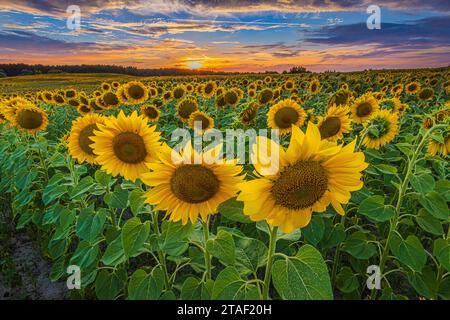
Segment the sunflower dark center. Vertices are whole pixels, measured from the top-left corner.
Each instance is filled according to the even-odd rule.
[[[152,107],[148,107],[144,109],[144,112],[146,116],[150,119],[156,119],[158,116],[158,110],[157,112],[156,108]]]
[[[356,112],[357,116],[361,117],[365,117],[369,115],[372,111],[372,106],[371,104],[367,102],[363,102],[357,106],[357,108]]]
[[[281,173],[279,178],[275,181],[272,187],[271,192],[275,200],[276,204],[292,210],[304,209],[313,205],[323,196],[327,189],[328,179],[326,172],[318,161],[300,161],[295,164],[287,168]]]
[[[193,112],[197,110],[197,106],[192,102],[190,101],[186,101],[180,105],[179,112],[180,117],[184,119],[187,119]]]
[[[213,84],[207,83],[209,84],[206,84],[204,88],[204,92],[207,94],[210,94],[213,90],[214,87]]]
[[[107,93],[103,95],[103,100],[105,104],[111,106],[115,106],[119,104],[119,100],[116,94],[112,92],[107,92]]]
[[[175,196],[181,200],[190,203],[200,203],[209,200],[216,194],[219,189],[220,183],[215,174],[209,169],[201,165],[191,164],[193,165],[183,165],[177,168],[173,174],[170,181],[171,189]]]
[[[337,134],[339,131],[341,127],[341,122],[339,118],[337,117],[329,117],[324,121],[319,129],[320,130],[321,138],[324,139],[331,137]]]
[[[278,127],[282,129],[289,128],[298,121],[299,117],[299,116],[298,112],[294,109],[290,107],[283,107],[276,112],[275,115],[274,119],[277,126]]]
[[[268,89],[264,89],[260,94],[259,101],[261,104],[265,104],[271,101],[273,97],[273,94],[272,90]]]
[[[81,149],[86,153],[90,155],[94,155],[93,150],[90,146],[93,142],[90,138],[95,135],[94,134],[93,130],[98,130],[97,124],[90,124],[82,129],[79,134],[78,141],[78,143]]]
[[[145,93],[144,88],[143,88],[139,85],[131,85],[128,89],[128,94],[134,99],[141,99],[144,95]]]
[[[180,88],[176,88],[173,92],[173,94],[174,98],[178,99],[182,97],[184,94],[184,90]]]
[[[122,161],[126,163],[136,164],[144,161],[147,155],[147,150],[143,138],[139,135],[135,133],[131,132],[123,132],[114,137],[113,142],[113,146],[114,154]]]
[[[43,121],[43,117],[41,113],[36,111],[30,110],[23,110],[18,113],[17,117],[17,121],[20,126],[20,127],[31,130],[39,128],[42,125]]]
[[[225,95],[225,100],[227,104],[233,105],[237,103],[238,97],[236,93],[237,92],[231,91],[227,91]]]
[[[194,119],[194,124],[195,126],[197,122],[201,123],[201,129],[203,130],[207,129],[210,124],[210,122],[208,118],[203,115],[199,114],[200,115],[196,115]]]

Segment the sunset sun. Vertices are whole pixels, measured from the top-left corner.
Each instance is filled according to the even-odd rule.
[[[190,69],[198,69],[202,67],[203,65],[203,63],[199,61],[188,61],[186,64],[186,66]]]

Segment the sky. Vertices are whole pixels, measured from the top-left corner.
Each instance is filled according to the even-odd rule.
[[[147,68],[179,68],[204,70],[257,72],[286,70],[295,65],[303,66],[312,71],[352,71],[365,69],[435,67],[450,65],[450,0],[234,0],[7,0],[0,0],[0,63],[59,64],[109,64]],[[375,22],[371,12],[367,12],[369,5],[376,5],[380,10],[380,29],[369,29],[366,21]],[[66,10],[74,5],[79,7],[79,28],[74,28],[77,11]]]

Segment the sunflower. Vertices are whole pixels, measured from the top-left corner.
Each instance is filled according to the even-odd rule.
[[[399,98],[384,98],[379,101],[379,107],[380,105],[381,109],[385,109],[390,111],[392,112],[396,112],[400,111],[402,103]]]
[[[433,156],[437,155],[438,154],[444,157],[446,157],[449,153],[450,155],[450,130],[447,130],[443,135],[443,141],[439,141],[432,137],[429,142],[428,147],[428,153]]]
[[[317,79],[313,79],[309,84],[309,93],[310,95],[314,95],[320,92],[320,81]]]
[[[248,125],[254,120],[255,120],[258,114],[259,107],[258,103],[257,103],[253,101],[254,102],[252,102],[240,112],[239,117],[242,123],[246,125]]]
[[[267,123],[268,127],[274,129],[278,129],[281,135],[287,134],[291,132],[292,125],[295,125],[301,127],[305,121],[307,115],[303,108],[296,102],[290,99],[285,99],[272,106],[269,110],[267,114]]]
[[[351,121],[348,115],[350,111],[349,106],[341,106],[339,107],[333,106],[327,109],[327,113],[325,117],[320,117],[317,125],[319,129],[322,139],[326,139],[330,141],[336,141],[343,138],[343,134],[351,132]]]
[[[274,96],[274,92],[269,88],[265,88],[259,93],[258,100],[258,101],[260,105],[264,105],[272,101],[272,100]]]
[[[240,99],[239,100],[239,95],[237,91],[232,89],[227,91],[226,91],[224,95],[224,99],[227,105],[232,106],[233,106],[237,105]]]
[[[189,126],[200,133],[202,133],[214,127],[214,122],[213,118],[212,118],[205,113],[200,111],[196,111],[192,113],[191,114],[188,121]]]
[[[366,147],[374,149],[380,149],[380,148],[393,140],[397,134],[399,130],[398,123],[398,115],[389,111],[384,109],[373,113],[369,118],[364,124],[366,128],[367,132],[362,142]]]
[[[367,93],[355,100],[351,108],[353,121],[357,123],[363,123],[367,119],[375,112],[379,110],[379,105],[377,100],[371,93]]]
[[[157,153],[160,147],[160,133],[155,131],[156,126],[148,127],[147,121],[143,116],[138,116],[135,110],[131,116],[126,116],[121,110],[118,117],[105,118],[104,124],[97,124],[99,129],[94,131],[94,136],[90,139],[95,142],[91,146],[95,155],[97,155],[96,161],[101,165],[103,170],[114,176],[121,175],[126,179],[134,182],[143,173],[148,171],[147,166],[149,163],[157,159]]]
[[[77,160],[80,164],[86,161],[91,164],[96,164],[96,156],[93,152],[93,148],[91,146],[93,142],[91,139],[94,135],[94,130],[98,130],[98,123],[103,124],[104,122],[102,117],[96,114],[89,114],[82,117],[80,117],[72,122],[72,128],[69,136],[67,140],[67,145],[70,155]]]
[[[194,112],[198,110],[198,105],[197,100],[191,97],[187,97],[178,103],[177,107],[177,111],[178,115],[182,121],[187,122],[189,119],[190,115]]]
[[[225,100],[225,98],[223,94],[221,95],[219,95],[216,99],[215,104],[216,108],[222,108],[226,106],[227,104]]]
[[[429,129],[434,126],[434,119],[431,117],[425,117],[423,120],[422,125],[424,129]]]
[[[93,109],[90,107],[91,103],[88,107],[88,105],[80,105],[77,109],[77,110],[80,114],[85,115],[91,113]],[[96,104],[97,106],[99,105],[97,104]]]
[[[364,153],[354,151],[356,140],[345,146],[322,140],[319,129],[314,124],[309,123],[305,134],[297,126],[293,126],[290,144],[287,150],[270,140],[259,136],[256,143],[253,147],[251,158],[256,170],[261,176],[260,178],[239,184],[241,192],[236,200],[244,202],[244,213],[254,221],[266,220],[271,226],[279,226],[284,232],[289,233],[298,228],[302,228],[309,224],[313,212],[324,212],[330,203],[340,215],[346,214],[340,204],[349,203],[351,191],[356,191],[362,188],[361,171],[367,168],[368,164],[364,162]],[[279,170],[275,173],[271,170],[264,170],[270,161],[270,159],[261,155],[275,149],[279,151]],[[260,156],[255,150],[262,151]]]
[[[202,88],[202,93],[203,97],[208,98],[209,98],[213,97],[217,88],[217,86],[216,82],[212,81],[207,81]]]
[[[19,105],[13,116],[10,120],[14,126],[23,131],[34,134],[40,131],[45,130],[48,124],[48,119],[47,115],[45,111],[35,106],[36,105],[27,104],[25,105]]]
[[[163,151],[159,153],[160,163],[148,164],[151,171],[142,175],[142,181],[153,188],[145,196],[145,202],[155,206],[154,211],[165,211],[171,221],[181,221],[184,225],[189,221],[194,224],[199,216],[206,222],[209,215],[215,214],[219,205],[223,202],[235,196],[238,190],[237,185],[243,181],[243,176],[240,175],[243,167],[235,165],[233,161],[218,163],[217,158],[217,147],[205,153],[199,155],[189,143],[178,153],[165,145]],[[200,158],[204,160],[199,165],[193,160]]]
[[[108,83],[102,83],[101,86],[101,90],[103,91],[107,91],[111,90],[111,85]]]
[[[53,100],[53,96],[52,92],[48,91],[43,91],[41,94],[41,96],[44,102],[48,103],[52,103],[54,102]]]
[[[142,103],[148,99],[149,98],[149,94],[148,90],[144,84],[138,81],[131,81],[124,85],[124,94],[126,97],[128,102],[132,104],[138,104]]]
[[[166,91],[163,95],[163,100],[167,102],[167,101],[171,100],[172,96],[172,92],[170,91]]]
[[[58,93],[53,95],[53,102],[57,104],[57,105],[61,105],[61,106],[65,104],[65,100],[63,96],[64,95],[62,95]]]
[[[152,105],[143,105],[140,110],[140,114],[146,118],[149,122],[155,122],[159,120],[160,116],[160,112],[158,108],[156,106]]]
[[[351,105],[351,104],[354,99],[354,95],[352,91],[344,89],[340,89],[334,93],[330,98],[328,101],[328,107],[330,107],[334,105],[338,106],[345,105]]]
[[[178,99],[182,99],[184,96],[186,91],[184,87],[180,85],[180,86],[175,87],[172,92],[172,97],[178,100]]]
[[[285,81],[284,85],[283,85],[286,90],[291,90],[295,88],[295,81],[291,79],[289,79]]]
[[[417,93],[420,90],[421,86],[419,82],[414,81],[409,83],[405,86],[405,90],[408,94],[412,95]]]
[[[116,107],[120,104],[120,100],[116,93],[115,93],[111,91],[108,91],[104,93],[103,94],[101,97],[103,104],[106,108],[112,107]]]
[[[427,101],[433,99],[434,94],[434,90],[431,88],[422,88],[417,94],[418,99],[422,101]]]

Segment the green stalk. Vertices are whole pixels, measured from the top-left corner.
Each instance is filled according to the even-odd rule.
[[[166,290],[170,290],[171,288],[168,272],[167,267],[167,265],[164,253],[160,250],[158,250],[158,255],[159,261],[163,269],[165,286]],[[155,212],[153,216],[153,220],[154,230],[159,239],[161,234],[160,232],[158,218],[158,212]]]
[[[263,300],[268,300],[269,298],[269,291],[271,279],[272,268],[276,246],[278,227],[273,227],[270,234],[269,245],[269,246],[266,269],[264,279]]]
[[[209,217],[206,222],[204,222],[202,221],[204,237],[204,251],[205,263],[206,275],[206,279],[209,280],[211,279],[211,257],[206,247],[206,244],[209,239]]]
[[[389,245],[393,235],[397,229],[400,212],[402,203],[409,183],[409,180],[415,166],[419,154],[427,141],[430,134],[436,129],[446,127],[443,125],[437,125],[428,130],[424,135],[421,140],[419,144],[415,150],[412,158],[408,161],[407,170],[403,181],[399,188],[399,193],[395,209],[395,216],[391,219],[389,231],[384,248],[383,248],[379,266],[380,274],[383,275],[384,268],[386,263],[389,251]],[[374,299],[376,296],[377,291],[374,289],[371,294],[371,298]]]

